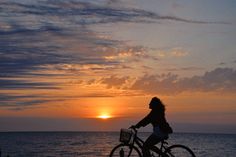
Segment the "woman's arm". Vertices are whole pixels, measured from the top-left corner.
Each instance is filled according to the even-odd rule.
[[[147,125],[151,122],[152,112],[152,110],[150,113],[139,122],[135,125],[136,128],[145,127]]]

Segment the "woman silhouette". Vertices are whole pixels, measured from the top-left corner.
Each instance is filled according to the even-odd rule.
[[[151,109],[151,112],[139,122],[135,125],[131,127],[137,128],[144,127],[150,123],[153,125],[153,132],[147,139],[144,143],[142,151],[143,153],[143,157],[149,157],[151,156],[149,150],[150,148],[160,142],[160,141],[168,138],[168,134],[173,132],[171,128],[167,122],[165,116],[165,107],[164,105],[159,98],[155,97],[154,96],[149,104],[149,108]]]

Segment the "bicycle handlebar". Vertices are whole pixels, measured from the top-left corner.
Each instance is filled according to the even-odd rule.
[[[131,129],[135,132],[136,135],[138,131],[137,128],[136,129],[133,125],[128,128]]]

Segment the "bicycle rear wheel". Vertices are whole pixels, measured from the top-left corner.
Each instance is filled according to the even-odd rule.
[[[137,147],[128,145],[126,144],[121,144],[117,145],[116,147],[114,147],[109,156],[110,157],[141,157],[141,154]]]
[[[195,157],[195,155],[191,149],[186,146],[182,145],[173,145],[169,147],[168,147],[164,153],[168,155],[168,157]]]

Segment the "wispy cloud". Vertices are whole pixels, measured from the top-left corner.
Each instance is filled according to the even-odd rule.
[[[160,50],[156,50],[157,53],[160,58],[173,57],[185,57],[189,55],[189,52],[183,48],[181,47],[177,47],[175,48]]]
[[[227,22],[208,21],[200,20],[195,20],[172,16],[159,15],[159,14],[153,12],[140,9],[132,8],[120,7],[114,7],[114,5],[106,5],[100,1],[100,3],[95,3],[98,1],[89,1],[91,2],[68,0],[70,1],[66,1],[58,0],[59,1],[51,0],[46,0],[42,1],[36,1],[36,3],[32,3],[28,4],[29,3],[11,2],[1,2],[1,8],[6,14],[13,15],[17,14],[41,16],[50,16],[48,17],[54,16],[62,18],[68,18],[72,21],[82,25],[94,24],[105,23],[128,22],[154,22],[157,20],[166,20],[182,22],[186,23],[203,24],[230,24]],[[114,3],[111,0],[110,3]],[[74,17],[77,16],[77,18]]]
[[[39,105],[47,103],[51,101],[62,101],[62,99],[57,99],[57,100],[53,97],[48,96],[44,95],[26,94],[25,95],[12,93],[9,94],[5,94],[1,93],[0,96],[0,107],[3,108],[10,110],[14,110],[17,111],[32,108],[37,108],[38,106]]]
[[[56,83],[42,82],[36,82],[24,80],[8,79],[0,79],[0,82],[1,90],[6,89],[4,90],[17,89],[58,89],[60,88],[55,86],[57,85]]]
[[[165,68],[166,71],[174,72],[175,71],[194,71],[198,70],[196,71],[200,70],[204,70],[204,68],[192,66],[188,66],[190,67],[186,67],[174,68],[176,67],[172,68]]]

